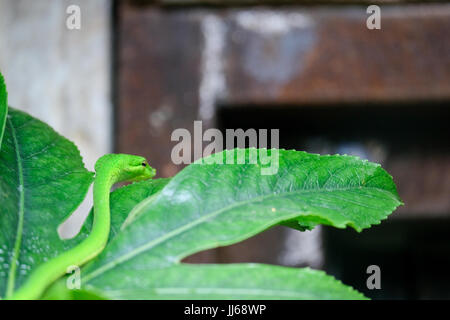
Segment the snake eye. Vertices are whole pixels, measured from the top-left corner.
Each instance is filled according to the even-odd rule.
[[[146,162],[142,162],[142,166],[145,167],[147,166],[147,163]]]

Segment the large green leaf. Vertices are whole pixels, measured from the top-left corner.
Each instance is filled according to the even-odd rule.
[[[318,223],[326,224],[341,228],[350,226],[359,231],[379,222],[401,204],[392,178],[379,165],[348,156],[323,156],[290,150],[279,150],[279,169],[275,175],[261,175],[261,164],[222,165],[218,164],[202,165],[198,163],[189,166],[177,175],[146,205],[139,205],[138,217],[110,242],[106,249],[83,270],[82,280],[85,287],[107,298],[125,298],[130,296],[155,297],[157,282],[142,280],[145,275],[158,274],[160,278],[176,279],[176,272],[182,272],[180,261],[187,256],[205,249],[228,245],[244,240],[274,225],[295,222],[304,227],[310,227]],[[217,271],[204,273],[210,283],[216,283],[214,274],[231,272],[220,267]],[[243,276],[229,285],[243,288],[250,279]],[[234,149],[211,156],[224,159],[233,157]],[[144,286],[135,292],[124,293],[123,288],[130,290],[139,282]],[[310,283],[322,283],[312,273]],[[319,285],[313,293],[320,297],[321,289]],[[304,295],[302,288],[297,286],[298,296]],[[172,283],[173,288],[178,288],[177,283]],[[246,150],[247,158],[251,150]],[[233,298],[232,291],[228,291]]]
[[[10,108],[7,120],[3,144],[0,154],[0,197],[1,201],[0,216],[0,296],[8,296],[23,283],[34,268],[45,261],[72,247],[81,240],[83,236],[65,242],[58,237],[57,226],[74,211],[83,199],[93,179],[93,174],[87,171],[84,166],[78,150],[75,145],[58,134],[47,125],[25,113]]]
[[[7,105],[7,95],[6,86],[2,75],[0,72],[0,148],[1,150],[2,140],[6,123],[6,119],[8,110]]]
[[[98,297],[113,299],[181,299],[185,300],[196,299],[253,299],[257,300],[270,299],[306,299],[310,300],[321,299],[366,299],[363,295],[323,272],[306,268],[292,268],[259,264],[226,264],[222,265],[212,264],[195,265],[181,264],[172,267],[157,269],[142,269],[135,277],[130,271],[121,270],[122,278],[112,273],[102,278],[93,285],[86,285],[84,290]]]

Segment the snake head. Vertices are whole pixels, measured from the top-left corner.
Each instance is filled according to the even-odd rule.
[[[126,155],[123,160],[125,162],[123,166],[124,170],[123,169],[123,174],[127,176],[124,177],[124,181],[140,181],[150,179],[154,177],[157,171],[149,165],[147,161],[144,157],[130,155]]]
[[[156,170],[150,166],[144,157],[134,155],[122,154],[106,154],[97,161],[95,168],[98,175],[103,173],[106,175],[112,175],[114,183],[122,181],[140,181],[149,179],[155,176]]]

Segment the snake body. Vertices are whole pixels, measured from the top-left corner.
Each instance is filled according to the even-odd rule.
[[[66,274],[68,267],[75,266],[81,266],[95,257],[103,250],[107,243],[110,230],[110,189],[116,183],[124,181],[139,181],[152,178],[155,174],[155,169],[151,168],[143,157],[124,154],[108,154],[98,159],[96,163],[95,168],[96,173],[93,192],[94,196],[94,219],[91,232],[87,238],[73,248],[51,259],[37,267],[30,275],[26,281],[9,299],[39,299],[48,286],[61,277]]]

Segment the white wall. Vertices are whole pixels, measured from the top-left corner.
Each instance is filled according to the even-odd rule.
[[[110,94],[110,0],[0,0],[0,69],[5,77],[8,90],[9,104],[13,107],[26,111],[51,125],[55,130],[76,143],[80,150],[88,169],[93,170],[94,164],[98,157],[111,151],[112,108]],[[81,30],[69,30],[66,26],[67,15],[66,10],[69,5],[78,5],[81,10]],[[81,206],[77,213],[78,217],[86,215],[91,205],[91,200]]]

